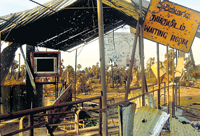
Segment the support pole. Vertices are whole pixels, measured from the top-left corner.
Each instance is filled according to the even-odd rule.
[[[98,19],[99,36],[99,43],[100,59],[100,63],[101,77],[101,81],[102,97],[103,97],[102,102],[102,110],[103,108],[102,117],[103,118],[102,121],[103,125],[102,130],[103,128],[102,132],[103,136],[107,136],[108,134],[108,125],[107,120],[108,122],[107,115],[107,91],[105,77],[105,59],[104,42],[104,30],[103,23],[104,25],[103,20],[103,15],[102,0],[97,0]]]
[[[21,63],[20,65],[21,59],[21,55],[20,57],[21,54],[19,52],[19,64],[18,77],[19,80],[20,76],[20,67]]]
[[[169,52],[168,54],[169,50],[169,46],[167,46],[167,112],[169,115]]]
[[[111,64],[112,76],[112,88],[114,88],[114,79],[113,68],[113,64]]]
[[[178,98],[177,100],[178,94],[177,92],[178,88],[177,83],[176,81],[175,94],[175,102],[176,112],[177,110],[177,102]]]
[[[169,115],[169,52],[168,54],[169,50],[169,46],[167,44],[167,111]],[[168,1],[170,0],[166,0],[164,1]]]
[[[164,82],[164,90],[163,88],[164,92],[164,107],[166,105],[165,100],[166,102],[166,82]]]
[[[176,48],[176,66],[177,68],[178,60],[179,54],[178,56],[179,52]]]
[[[157,83],[158,87],[157,96],[157,109],[160,109],[160,72],[159,67],[160,69],[159,62],[159,43],[157,43]]]
[[[179,80],[179,107],[180,105],[180,85],[181,85]]]
[[[30,53],[34,51],[34,47],[29,45],[26,45],[26,58],[25,60],[25,56],[23,52],[22,47],[20,47],[21,53],[24,59],[26,66],[27,73],[26,74],[27,78],[26,76],[26,80],[27,96],[27,101],[28,99],[27,103],[28,105],[26,106],[30,109],[34,108],[33,103],[34,95],[34,91],[36,91],[36,87],[34,82],[34,78],[32,74],[32,72],[30,68],[31,64]],[[30,114],[29,117],[29,121],[28,123],[29,127],[33,126],[33,122],[34,122],[33,118],[33,114]],[[29,136],[33,136],[34,134],[34,130],[33,128],[29,130]]]
[[[2,78],[2,68],[1,55],[2,55],[1,50],[1,31],[0,34],[0,116],[2,112],[1,108],[2,109],[3,109],[2,106],[2,102],[1,98],[2,98],[1,94],[2,84],[1,86]]]
[[[55,77],[55,101],[58,97],[58,77]]]
[[[125,97],[124,100],[127,100],[128,98],[128,94],[130,93],[129,89],[130,87],[130,83],[132,72],[133,62],[134,64],[135,52],[137,43],[137,39],[139,35],[139,23],[137,23],[136,30],[136,34],[135,34],[133,46],[131,59],[129,67],[128,77],[126,85]]]
[[[102,136],[102,113],[100,112],[102,108],[102,98],[100,98],[99,101],[99,135]]]
[[[74,96],[76,102],[76,74],[77,70],[76,72],[77,68],[77,50],[76,48],[75,57],[75,69],[74,82]]]
[[[177,103],[178,99],[178,95],[177,90],[178,92],[178,88],[177,84],[178,86],[178,81],[176,81],[175,94],[175,102],[176,112],[177,110],[177,105],[178,101]],[[178,50],[176,48],[176,57],[175,55],[176,59],[176,67],[177,69],[178,61]]]
[[[142,77],[142,94],[146,93],[145,92],[145,87],[146,89],[145,85],[146,87],[145,81],[145,77],[144,73],[145,75],[144,70],[144,52],[143,37],[143,26],[142,21],[143,23],[142,7],[142,0],[139,1],[140,15],[139,21],[140,25],[140,40],[141,54],[141,71],[142,75],[141,73]],[[145,106],[145,97],[143,94],[142,99],[142,106]]]
[[[172,88],[172,117],[176,116],[175,115],[175,100],[174,93],[175,95],[174,90],[174,49],[172,49],[172,78],[173,76],[172,81],[173,85]]]

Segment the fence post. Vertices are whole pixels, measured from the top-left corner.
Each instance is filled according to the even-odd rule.
[[[178,98],[177,89],[178,91],[177,83],[176,81],[175,95],[175,99],[176,107],[176,112],[177,110],[177,105],[178,101],[177,103]]]
[[[99,101],[99,135],[102,136],[102,110],[101,112],[102,108],[102,98],[100,98]]]
[[[75,114],[75,130],[76,134],[79,134],[79,114],[81,110],[78,110]]]
[[[181,105],[180,100],[181,102],[181,91],[180,93],[181,87],[181,82],[179,80],[179,92],[178,90],[179,98],[179,107]]]
[[[166,96],[165,98],[166,90],[166,82],[164,82],[164,106],[165,104]]]
[[[23,119],[26,117],[24,116],[22,117],[21,118],[19,124],[19,129],[23,129]],[[22,132],[18,134],[20,135],[18,136],[23,136],[23,132]]]

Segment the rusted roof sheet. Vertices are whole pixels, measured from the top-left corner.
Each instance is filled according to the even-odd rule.
[[[7,15],[0,17],[0,26],[1,40],[6,41],[23,44],[27,44],[35,46],[39,46],[48,48],[64,50],[64,51],[74,47],[80,44],[86,43],[98,37],[98,30],[97,7],[97,0],[53,0],[43,4],[45,6],[38,6],[32,9]],[[105,0],[104,3],[110,3],[109,6],[103,3],[104,31],[105,33],[114,29],[120,26],[127,24],[135,28],[138,18],[139,5],[137,0],[131,0],[134,2],[125,2],[128,0],[123,0],[117,1],[119,5],[113,6],[113,0]],[[126,12],[131,8],[132,5],[135,13],[130,15],[130,12]],[[144,3],[150,3],[145,0]],[[120,4],[123,4],[123,7],[121,8]],[[145,7],[144,13],[147,9]],[[128,4],[130,6],[125,6]]]
[[[136,136],[158,136],[160,133],[165,123],[169,117],[170,115],[165,112],[162,111],[157,109],[146,106],[139,108],[134,118],[134,122],[133,135]]]
[[[98,31],[97,8],[97,0],[53,0],[43,4],[45,6],[38,6],[32,9],[3,16],[0,17],[0,26],[1,40],[22,44],[27,44],[35,46],[38,46],[66,51],[78,45],[88,43],[94,39],[98,37]],[[135,28],[138,19],[139,9],[139,0],[103,0],[103,5],[104,31],[105,33],[117,28],[126,24],[134,28]],[[143,15],[145,15],[150,1],[142,0],[143,8],[142,6]],[[200,38],[200,29],[199,27],[195,36]]]
[[[189,124],[185,124],[181,123],[178,119],[172,118],[170,118],[170,135],[173,136],[199,136],[199,135],[196,129],[194,128]]]

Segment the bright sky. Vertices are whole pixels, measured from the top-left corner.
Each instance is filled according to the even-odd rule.
[[[94,65],[99,61],[99,49],[98,40],[90,44],[80,48],[77,52],[78,56],[78,60],[77,64],[81,64],[83,68]],[[34,7],[39,5],[34,3],[29,0],[0,0],[0,16],[6,15],[12,13],[26,10]],[[156,59],[156,43],[151,42],[147,40],[144,40],[145,52],[145,64],[149,57],[155,57]],[[200,11],[200,1],[196,0],[173,0],[170,2],[174,2],[178,4],[195,10]],[[75,63],[75,51],[74,51],[70,53],[66,52],[62,53],[62,59],[64,59],[64,64],[65,66],[70,65],[74,67]],[[200,39],[195,37],[192,47],[194,57],[195,61],[196,64],[200,64],[199,54],[200,50],[199,43],[200,43]],[[164,58],[164,54],[166,53],[166,46],[161,45],[160,48],[160,59],[162,62]],[[42,4],[49,1],[50,0],[34,0]],[[129,32],[129,29],[125,28],[127,29],[122,30],[125,32]],[[15,56],[18,57],[18,51]],[[7,44],[3,44],[4,47]]]

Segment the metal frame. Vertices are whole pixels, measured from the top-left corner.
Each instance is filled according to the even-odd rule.
[[[57,77],[61,76],[61,54],[58,50],[57,52],[55,51],[49,51],[45,52],[35,52],[31,53],[31,59],[32,63],[31,61],[32,68],[34,72],[34,76],[37,77]],[[54,68],[55,66],[55,62],[57,67],[58,68],[54,69],[54,72],[38,72],[35,70],[35,66],[37,62],[35,64],[35,60],[38,59],[44,59],[47,58],[51,58],[49,59],[53,58],[51,59],[55,58],[53,59],[57,58],[56,63],[54,59]],[[43,57],[44,56],[39,57],[35,57],[36,53],[38,55],[52,54],[56,54],[58,56],[52,57],[53,56],[45,57],[47,56]]]
[[[26,115],[32,114],[36,114],[40,112],[45,112],[45,111],[57,108],[61,108],[69,105],[72,105],[85,102],[87,101],[91,101],[94,100],[99,99],[99,134],[101,134],[101,127],[102,125],[101,120],[102,116],[101,112],[102,112],[101,100],[101,96],[96,96],[98,97],[94,97],[80,100],[68,102],[60,104],[54,105],[43,107],[35,108],[21,111],[17,112],[12,112],[14,113],[0,115],[0,120],[7,119],[11,119],[25,116]],[[39,127],[43,125],[49,125],[49,123],[48,122],[45,122],[35,125],[22,129],[15,131],[5,135],[5,136],[7,135],[11,135],[26,131],[32,129]],[[62,114],[68,114],[66,113],[59,113]],[[47,116],[51,116],[52,115],[47,115]],[[96,110],[95,108],[94,110]],[[44,115],[46,116],[46,114]]]
[[[11,119],[20,117],[31,114],[36,114],[40,112],[44,112],[44,111],[53,109],[57,108],[61,108],[68,105],[72,105],[85,102],[99,99],[99,106],[98,108],[90,109],[84,109],[84,111],[99,110],[99,116],[98,118],[100,123],[99,124],[98,131],[99,129],[99,134],[102,135],[102,112],[106,109],[102,109],[102,100],[101,96],[96,96],[98,97],[94,97],[80,100],[68,102],[56,105],[54,105],[43,107],[30,109],[17,112],[12,112],[14,113],[0,115],[0,120],[7,119]],[[133,100],[143,96],[147,94],[153,93],[159,90],[160,89],[158,89],[153,90],[137,96],[129,99],[112,104],[108,104],[107,108],[113,108],[119,105]],[[51,125],[46,122],[40,124],[31,126],[26,128],[9,133],[10,134],[16,134],[20,132],[26,131],[30,129],[36,128],[45,125],[48,129],[48,125]],[[68,111],[66,112],[56,113],[46,114],[42,114],[34,115],[34,117],[49,116],[63,114],[69,114],[74,113],[76,112]],[[164,87],[159,88],[162,89],[164,89],[164,92],[166,89],[164,88],[168,88],[171,87],[172,88],[176,85],[173,85],[167,86],[166,83],[161,83],[164,84]],[[136,88],[130,88],[130,90],[140,89],[142,87],[138,87]],[[154,89],[155,84],[154,85],[150,85],[147,87],[153,87]],[[180,87],[180,85],[177,85],[177,87]],[[91,131],[94,129],[88,129]],[[181,107],[183,106],[179,106],[177,107]],[[161,93],[161,95],[160,98],[162,95]],[[110,128],[109,126],[108,129]]]

